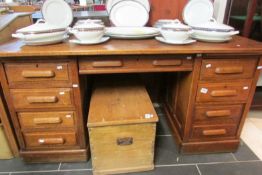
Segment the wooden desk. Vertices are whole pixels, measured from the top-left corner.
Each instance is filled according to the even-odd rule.
[[[19,40],[13,40],[0,46],[0,76],[5,96],[19,143],[21,156],[27,161],[75,161],[86,160],[88,151],[86,135],[86,108],[83,104],[89,96],[86,90],[92,86],[88,79],[102,74],[160,72],[165,73],[164,91],[162,95],[165,108],[168,115],[169,122],[181,151],[185,153],[197,153],[235,151],[238,147],[240,139],[240,134],[254,94],[259,73],[257,67],[262,54],[262,44],[245,38],[236,36],[228,43],[217,44],[200,42],[189,45],[178,46],[162,44],[153,39],[139,40],[111,40],[104,44],[88,46],[81,46],[67,43],[37,47],[26,46]]]

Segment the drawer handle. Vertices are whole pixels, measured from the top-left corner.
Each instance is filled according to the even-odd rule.
[[[153,63],[154,66],[178,66],[182,65],[182,60],[154,60]]]
[[[237,96],[237,91],[235,90],[215,90],[211,92],[211,96],[214,97],[226,97]]]
[[[130,145],[133,144],[133,138],[131,137],[126,137],[122,138],[117,138],[117,145],[122,146]]]
[[[38,125],[45,124],[58,124],[62,123],[62,121],[60,117],[55,117],[51,118],[35,118],[34,117],[33,122]]]
[[[119,67],[123,66],[123,62],[121,61],[94,61],[92,64],[92,65],[94,68],[105,67]]]
[[[218,110],[214,111],[208,111],[206,112],[206,116],[211,118],[216,117],[227,117],[231,115],[231,111],[229,110]]]
[[[50,70],[46,70],[48,71],[24,71],[22,72],[22,76],[25,78],[51,78],[55,76],[55,72]]]
[[[215,69],[215,73],[218,74],[238,74],[243,73],[244,70],[242,66],[240,67],[218,67]]]
[[[29,96],[28,98],[27,96],[27,101],[30,103],[56,103],[58,100],[59,99],[55,96],[41,96],[43,97],[35,96]]]
[[[225,135],[226,133],[226,129],[217,129],[213,130],[203,130],[202,134],[205,136],[210,136]]]
[[[66,141],[62,138],[40,138],[39,140],[38,138],[38,143],[41,145],[51,145],[64,144],[65,142]]]

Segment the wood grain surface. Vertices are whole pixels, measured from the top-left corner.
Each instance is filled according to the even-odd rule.
[[[80,45],[72,44],[67,41],[66,42],[53,45],[37,46],[27,46],[20,40],[15,39],[0,45],[0,57],[29,56],[49,56],[90,55],[125,55],[166,54],[176,54],[191,53],[195,54],[200,53],[204,54],[207,53],[213,53],[220,54],[218,53],[237,54],[262,54],[262,43],[258,42],[239,36],[235,36],[231,41],[224,43],[211,43],[199,42],[187,45],[169,45],[159,42],[154,39],[134,40],[122,40],[112,39],[105,43],[97,45]]]

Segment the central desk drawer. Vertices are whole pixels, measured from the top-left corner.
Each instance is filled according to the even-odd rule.
[[[72,89],[70,88],[54,88],[50,89],[12,89],[10,90],[11,96],[13,100],[14,106],[17,109],[43,108],[44,109],[46,108],[73,107],[73,98]]]
[[[75,132],[34,132],[32,133],[24,133],[24,137],[26,146],[28,148],[43,148],[56,147],[75,146],[77,143],[76,136]]]
[[[196,100],[198,102],[245,102],[248,98],[251,86],[252,80],[248,80],[244,81],[229,83],[200,83],[198,86],[198,90]]]
[[[55,112],[19,112],[18,115],[19,120],[21,128],[24,129],[32,129],[55,128],[53,129],[62,128],[70,128],[68,127],[74,128],[74,120],[75,112],[69,111],[59,111]]]
[[[6,63],[5,66],[6,73],[8,81],[10,85],[20,83],[30,82],[33,83],[44,83],[57,82],[61,82],[68,83],[70,80],[68,67],[68,63],[22,63],[24,64],[16,63]]]
[[[139,72],[155,72],[162,71],[160,72],[181,71],[191,71],[193,68],[193,55],[156,55],[148,56],[142,55],[144,56],[115,56],[97,57],[79,58],[79,70],[80,74],[88,74],[111,73],[118,73]]]
[[[221,79],[219,80],[230,79],[239,79],[244,78],[242,79],[252,78],[256,69],[257,63],[257,58],[251,57],[250,58],[240,59],[204,59],[202,62],[200,77],[201,80],[216,80]]]

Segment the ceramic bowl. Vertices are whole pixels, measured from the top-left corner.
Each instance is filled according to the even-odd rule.
[[[73,34],[78,40],[82,41],[95,42],[100,41],[103,36],[105,32],[105,29],[103,25],[94,23],[84,23],[86,24],[82,24],[72,27],[74,28],[69,29],[69,32]]]
[[[193,26],[191,26],[194,32],[194,35],[206,37],[213,38],[227,38],[240,33],[238,32],[240,31],[235,31],[235,29],[233,27],[223,24],[218,23],[215,19],[212,18],[210,21],[202,24],[198,24]]]
[[[100,19],[89,19],[85,20],[78,20],[75,24],[74,26],[82,25],[87,24],[93,23],[103,25],[104,27],[104,24],[102,20]]]
[[[165,40],[174,41],[184,41],[190,37],[190,36],[193,32],[191,28],[192,27],[187,26],[183,24],[178,20],[177,19],[172,22],[173,23],[167,24],[162,26],[160,32],[162,36],[163,36]]]

